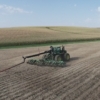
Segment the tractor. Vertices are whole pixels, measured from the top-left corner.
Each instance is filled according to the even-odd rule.
[[[38,65],[42,66],[40,65],[54,66],[65,66],[66,62],[70,60],[70,56],[68,52],[67,54],[67,51],[66,51],[64,46],[60,47],[62,46],[58,47],[56,47],[50,46],[50,50],[46,51],[44,51],[44,52],[29,56],[23,57],[25,63],[25,59],[28,58],[29,58],[41,55],[43,54],[43,57],[42,58],[38,60],[33,60],[35,59],[28,60],[28,62],[26,63],[34,65]]]
[[[49,52],[43,56],[43,58],[49,60],[62,61],[69,61],[70,60],[70,56],[65,49],[65,47],[63,45],[61,49],[61,47],[56,47],[50,46],[50,50],[45,52]]]

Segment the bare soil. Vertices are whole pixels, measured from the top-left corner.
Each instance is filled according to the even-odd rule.
[[[63,67],[60,67],[38,66],[30,65],[26,63],[20,64],[22,65],[14,66],[22,62],[23,61],[22,56],[38,53],[49,49],[49,47],[48,46],[42,47],[37,47],[14,49],[4,49],[0,50],[0,56],[1,54],[0,61],[0,71],[10,67],[15,66],[14,68],[8,70],[0,73],[0,100],[100,100],[100,45],[99,41],[94,43],[89,43],[71,44],[65,45],[66,48],[71,57],[71,61],[67,62],[67,66],[62,68]]]

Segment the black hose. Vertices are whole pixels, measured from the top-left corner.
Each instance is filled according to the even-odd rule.
[[[47,51],[37,54],[29,56],[23,57],[21,58],[23,58],[23,62],[20,63],[13,66],[0,71],[0,73],[3,72],[4,72],[10,69],[15,67],[24,63],[26,58],[28,58],[38,56],[42,54],[49,53],[51,51]]]
[[[7,71],[8,70],[18,66],[19,65],[23,64],[25,61],[24,59],[24,61],[20,63],[10,67],[0,71],[0,73],[3,72]]]

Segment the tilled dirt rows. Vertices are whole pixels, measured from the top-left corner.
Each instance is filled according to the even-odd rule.
[[[61,67],[37,66],[29,65],[26,63],[17,66],[13,68],[6,71],[0,73],[0,100],[100,100],[100,47],[100,43],[90,43],[72,44],[66,45],[66,48],[68,52],[69,52],[71,56],[71,61],[67,62],[67,66],[62,68]],[[24,55],[28,55],[34,53],[41,52],[49,49],[49,47],[40,47],[39,49],[37,48],[30,48],[18,49],[0,50],[0,55],[3,55],[0,59],[0,70],[13,66],[23,61],[21,58],[21,54]]]

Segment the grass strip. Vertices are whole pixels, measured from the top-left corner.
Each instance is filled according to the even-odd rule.
[[[72,43],[78,43],[89,42],[93,42],[100,41],[100,38],[91,38],[93,39],[89,38],[91,39],[80,39],[66,40],[51,40],[43,41],[29,42],[22,42],[12,43],[14,42],[10,43],[0,43],[0,49],[4,49],[15,48],[19,48],[32,47],[42,46],[55,45],[69,44]]]

